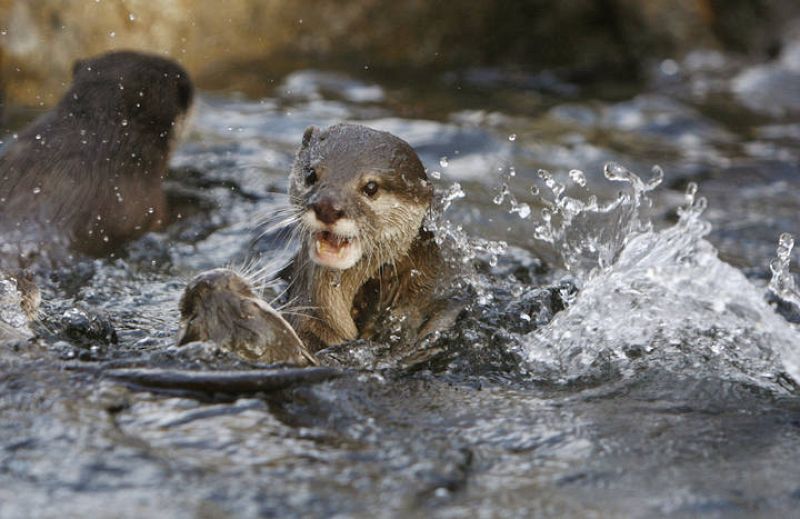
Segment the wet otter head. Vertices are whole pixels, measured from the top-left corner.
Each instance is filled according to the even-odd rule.
[[[418,156],[406,142],[388,133],[353,124],[340,124],[321,131],[313,127],[307,129],[291,173],[289,194],[293,205],[297,211],[310,259],[317,265],[331,269],[348,270],[362,261],[375,267],[395,260],[405,254],[419,231],[423,218],[431,203],[432,189]]]
[[[272,363],[283,362],[301,365],[316,364],[316,359],[308,353],[292,328],[277,312],[255,294],[251,285],[237,273],[228,269],[215,269],[199,274],[188,284],[180,301],[181,329],[178,341],[179,346],[194,341],[208,341],[249,360]]]
[[[184,118],[191,108],[194,95],[193,85],[186,70],[176,62],[158,56],[129,51],[116,51],[92,58],[76,61],[73,66],[73,83],[62,101],[71,116],[79,119],[83,117],[96,119],[101,116],[108,118],[108,122],[119,124],[123,129],[127,125],[144,127],[161,138],[179,136]]]

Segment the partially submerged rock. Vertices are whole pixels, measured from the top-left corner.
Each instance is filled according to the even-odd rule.
[[[111,369],[104,372],[104,376],[142,389],[160,391],[184,391],[211,394],[217,393],[226,394],[249,394],[276,391],[298,385],[318,383],[342,376],[342,371],[331,368],[318,368],[290,368],[262,369],[243,371],[198,371],[167,369]]]

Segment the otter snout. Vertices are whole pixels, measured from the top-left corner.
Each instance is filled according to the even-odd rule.
[[[341,206],[329,198],[325,198],[310,205],[313,210],[316,217],[323,223],[329,225],[333,225],[340,219],[344,217],[345,213]]]
[[[357,223],[352,218],[348,217],[343,205],[336,203],[333,198],[325,197],[308,203],[306,214],[304,220],[310,232],[309,239],[309,252],[311,260],[318,265],[339,270],[345,270],[351,268],[361,259],[362,249],[359,237],[359,229]]]

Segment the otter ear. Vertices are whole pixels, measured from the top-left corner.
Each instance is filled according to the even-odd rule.
[[[308,148],[312,141],[317,139],[319,135],[319,128],[313,126],[309,126],[305,131],[303,135],[301,147],[303,149]]]
[[[81,69],[85,67],[85,62],[82,60],[75,60],[72,67],[72,77],[74,78]]]

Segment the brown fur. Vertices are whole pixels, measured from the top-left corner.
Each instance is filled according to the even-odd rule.
[[[193,279],[186,288],[180,302],[181,320],[181,330],[178,344],[184,344],[194,341],[207,341],[216,343],[219,347],[237,354],[249,360],[271,363],[289,363],[299,365],[317,365],[317,360],[306,349],[289,324],[275,311],[255,294],[247,281],[233,271],[226,269],[216,269],[202,273]]]
[[[430,207],[433,192],[419,158],[409,145],[393,135],[356,125],[338,125],[321,132],[314,128],[307,129],[290,177],[290,196],[299,221],[297,230],[303,243],[289,270],[289,298],[301,310],[300,314],[291,316],[290,321],[299,335],[312,350],[360,338],[377,338],[383,320],[390,315],[403,319],[403,326],[415,337],[424,332],[432,314],[442,305],[435,298],[435,289],[444,271],[439,249],[432,237],[422,229],[422,218]],[[311,234],[302,217],[316,201],[324,198],[336,204],[344,218],[356,223],[363,248],[363,257],[353,266],[345,270],[336,270],[315,264],[310,258]],[[375,200],[365,197],[359,189],[370,179],[378,181],[382,189]],[[318,180],[310,187],[303,179],[312,168]]]
[[[176,63],[160,57],[131,52],[115,52],[75,63],[72,85],[56,107],[26,128],[7,145],[0,159],[0,225],[6,254],[17,243],[21,253],[59,247],[93,255],[105,255],[121,244],[161,225],[166,213],[162,182],[167,172],[167,163],[175,137],[176,125],[190,108],[194,89],[186,71]]]

